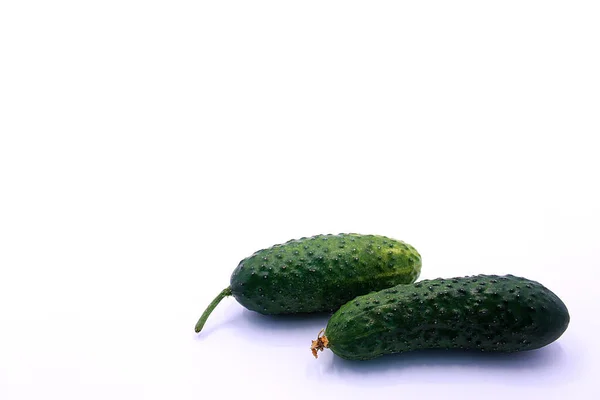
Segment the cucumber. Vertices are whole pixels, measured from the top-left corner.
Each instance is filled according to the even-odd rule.
[[[232,295],[244,308],[264,314],[288,314],[333,311],[356,296],[400,284],[410,284],[418,278],[421,268],[421,255],[409,244],[383,236],[372,235],[344,234],[333,235],[329,234],[293,240],[258,251],[241,261],[230,277],[230,285],[217,296],[204,312],[195,327],[195,332],[200,332],[209,315],[224,297]]]
[[[342,306],[329,320],[326,328],[312,344],[311,349],[316,358],[318,351],[328,347],[336,355],[346,359],[367,360],[386,354],[433,348],[444,349],[474,349],[490,352],[515,352],[540,348],[559,338],[567,328],[570,318],[565,304],[552,292],[539,283],[516,276],[479,275],[450,279],[424,280],[414,284],[397,286],[358,297]]]

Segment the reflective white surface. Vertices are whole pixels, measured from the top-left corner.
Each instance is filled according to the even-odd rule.
[[[105,1],[101,3],[21,1],[0,4],[0,398],[5,399],[193,399],[202,398],[319,399],[411,398],[478,399],[598,399],[598,272],[600,265],[600,195],[598,190],[600,111],[599,5],[595,2],[506,1],[492,5],[476,1],[426,2],[254,1],[192,2]],[[326,350],[315,361],[308,347],[327,321],[327,315],[275,318],[251,313],[228,297],[217,307],[199,336],[192,329],[207,304],[228,284],[230,273],[241,259],[262,248],[303,236],[338,232],[376,233],[407,241],[423,254],[422,278],[511,273],[539,281],[559,295],[570,309],[571,326],[556,343],[535,352],[507,355],[431,351],[385,357],[367,362],[345,362]]]

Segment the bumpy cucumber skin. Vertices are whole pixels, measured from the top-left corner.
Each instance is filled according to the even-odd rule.
[[[415,284],[398,286],[358,297],[344,305],[330,318],[325,332],[329,347],[336,355],[346,359],[365,360],[388,354],[430,348],[448,349],[452,348],[471,349],[493,352],[512,352],[536,349],[545,346],[560,337],[567,327],[570,319],[566,306],[555,294],[537,282],[514,276],[479,275],[470,277],[447,279],[424,280]]]
[[[421,270],[421,256],[412,246],[404,242],[377,235],[340,234],[336,235],[320,235],[294,240],[259,251],[241,261],[232,274],[230,284],[232,294],[240,304],[249,309],[264,314],[286,314],[333,311],[356,296],[400,284],[409,284],[417,279]]]

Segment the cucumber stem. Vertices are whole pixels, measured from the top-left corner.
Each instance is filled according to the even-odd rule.
[[[204,312],[198,321],[195,326],[195,332],[198,333],[201,331],[206,321],[211,313],[224,297],[230,296],[232,294],[230,286],[221,291],[221,292],[209,305]]]
[[[323,328],[319,333],[317,339],[318,340],[313,340],[310,348],[312,353],[315,358],[318,358],[318,351],[323,351],[324,348],[328,348],[329,346],[329,342],[327,338],[324,334],[325,330],[325,328]]]

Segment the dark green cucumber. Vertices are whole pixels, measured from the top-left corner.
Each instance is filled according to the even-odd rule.
[[[492,352],[515,352],[540,348],[556,340],[567,328],[570,318],[565,304],[552,292],[537,282],[514,276],[479,275],[452,279],[424,280],[415,284],[396,286],[358,297],[342,306],[330,319],[323,335],[313,342],[312,351],[316,358],[318,349],[328,348],[341,358],[361,360],[371,359],[385,354],[432,348],[451,349],[473,349]]]
[[[282,314],[305,313],[336,310],[343,304],[359,295],[401,284],[410,284],[418,278],[421,268],[421,257],[417,251],[407,243],[382,236],[351,234],[339,234],[337,235],[321,235],[293,240],[261,250],[242,260],[232,274],[229,287],[223,290],[208,307],[196,325],[195,331],[200,332],[207,318],[219,302],[226,296],[233,295],[240,304],[250,310],[265,314]]]

